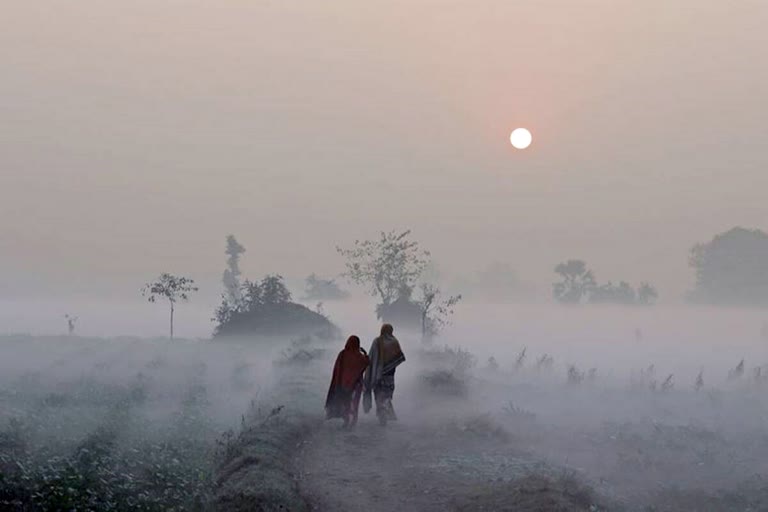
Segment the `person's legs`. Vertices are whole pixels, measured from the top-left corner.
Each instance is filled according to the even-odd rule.
[[[374,395],[376,406],[376,414],[379,421],[380,425],[385,426],[387,421],[386,406],[387,408],[387,399],[386,392],[381,386],[377,386],[374,390]]]
[[[351,402],[349,414],[351,426],[355,426],[357,422],[358,418],[358,414],[360,401],[363,389],[362,382],[356,386]]]
[[[396,420],[396,418],[392,404],[392,399],[394,388],[394,375],[385,375],[380,381],[375,391],[377,414],[381,425],[386,425],[387,420]]]
[[[351,411],[354,392],[351,390],[340,388],[336,394],[336,408],[337,412],[335,416],[343,419],[343,428],[347,428],[349,426],[351,418]]]

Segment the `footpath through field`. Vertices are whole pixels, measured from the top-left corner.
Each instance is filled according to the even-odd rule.
[[[327,422],[318,427],[304,442],[298,456],[300,490],[315,511],[356,511],[381,512],[401,511],[492,510],[499,495],[520,492],[520,481],[533,474],[541,476],[551,474],[552,469],[503,447],[503,433],[481,423],[433,425],[415,423],[419,418],[406,418],[381,428],[372,417],[364,417],[355,431],[343,431],[337,423]],[[545,510],[560,510],[556,503],[569,498],[550,488],[552,481],[529,482],[541,499],[552,500],[553,507]],[[589,510],[589,505],[573,508],[573,502],[561,510]],[[518,500],[519,510],[529,510]]]

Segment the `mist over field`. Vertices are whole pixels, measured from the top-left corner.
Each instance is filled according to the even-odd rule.
[[[333,360],[348,332],[360,335],[366,348],[378,330],[370,299],[326,303],[325,311],[345,334],[326,341],[260,337],[226,341],[203,336],[193,339],[8,334],[0,339],[0,394],[4,472],[16,462],[24,464],[27,478],[40,478],[35,463],[55,468],[65,460],[80,473],[78,482],[98,494],[109,484],[110,501],[50,498],[59,480],[78,490],[65,469],[51,470],[32,501],[43,510],[64,502],[99,511],[132,504],[149,509],[249,509],[220,497],[222,487],[231,496],[233,486],[221,476],[249,435],[288,432],[296,421],[309,422],[294,463],[299,493],[313,510],[385,510],[396,505],[408,510],[480,509],[583,510],[744,510],[764,502],[761,475],[767,470],[768,450],[764,430],[768,409],[765,393],[768,350],[762,310],[679,305],[642,308],[619,306],[566,307],[557,305],[462,303],[449,328],[427,346],[415,330],[396,330],[408,359],[398,371],[394,404],[401,420],[382,430],[368,414],[352,433],[320,418]],[[235,489],[258,487],[264,476],[254,475],[254,481],[239,479]],[[541,492],[545,502],[526,502],[519,493]],[[388,476],[373,487],[364,479],[372,473]],[[263,504],[277,503],[275,496],[261,493]],[[20,511],[37,508],[11,500]],[[98,474],[107,484],[87,483]],[[97,450],[97,463],[83,455]],[[132,474],[130,481],[113,475]]]
[[[3,4],[0,31],[0,511],[437,512],[504,511],[751,512],[768,510],[768,151],[767,2],[755,0],[590,0],[523,0],[262,1],[40,0]]]

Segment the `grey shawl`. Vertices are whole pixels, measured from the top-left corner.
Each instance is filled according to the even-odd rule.
[[[405,357],[403,353],[398,340],[392,335],[382,335],[373,340],[369,354],[370,359],[370,363],[364,377],[365,389],[367,393],[371,392],[380,380],[383,374],[388,372],[395,368],[400,364],[405,361]],[[382,354],[388,355],[390,357],[382,357]]]

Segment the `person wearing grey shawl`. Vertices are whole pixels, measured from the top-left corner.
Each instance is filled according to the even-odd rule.
[[[380,425],[385,426],[388,420],[397,420],[392,403],[392,399],[395,386],[394,378],[396,368],[406,360],[399,342],[393,333],[393,326],[389,324],[384,324],[381,329],[380,336],[373,340],[369,354],[370,362],[364,377],[365,393],[363,399],[364,412],[368,413],[372,407],[372,393],[376,403],[376,412]]]

